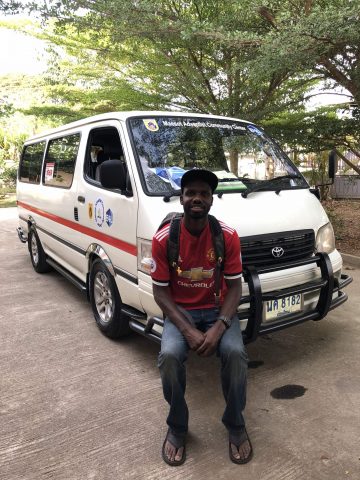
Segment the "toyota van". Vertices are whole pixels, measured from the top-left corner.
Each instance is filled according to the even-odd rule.
[[[281,149],[258,125],[233,118],[197,114],[166,112],[116,112],[96,116],[72,123],[28,139],[24,146],[18,171],[17,198],[19,221],[18,234],[21,241],[27,243],[32,264],[36,272],[44,273],[54,268],[88,295],[97,324],[102,332],[112,338],[120,337],[133,330],[156,341],[161,339],[163,316],[152,295],[151,266],[151,240],[163,218],[170,212],[181,212],[180,198],[180,180],[185,171],[195,168],[205,168],[214,172],[219,180],[211,213],[237,230],[240,239],[243,265],[243,296],[238,307],[238,316],[245,342],[253,341],[260,335],[296,325],[307,320],[318,321],[346,301],[347,296],[343,289],[352,279],[342,272],[342,258],[335,245],[333,228],[318,198],[296,166]]]

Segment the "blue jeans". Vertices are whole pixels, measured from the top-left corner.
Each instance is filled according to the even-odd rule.
[[[185,400],[186,376],[185,362],[188,355],[189,347],[184,337],[178,329],[167,317],[165,320],[158,363],[162,381],[164,397],[171,407],[166,422],[174,434],[183,435],[188,431],[188,408]],[[238,318],[234,317],[230,328],[225,331],[218,345],[217,353],[221,360],[221,378],[223,394],[226,402],[226,406],[222,420],[229,432],[235,434],[244,429],[245,425],[242,413],[245,407],[246,399],[247,356],[244,346]],[[210,309],[188,310],[187,316],[191,315],[192,321],[199,330],[206,332],[216,321],[219,311],[215,308]]]

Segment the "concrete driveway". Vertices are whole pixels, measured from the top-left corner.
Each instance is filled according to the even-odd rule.
[[[308,323],[262,338],[247,347],[250,359],[246,420],[255,453],[253,461],[242,467],[229,462],[226,432],[220,421],[224,405],[219,382],[217,358],[203,359],[191,354],[189,361],[187,397],[190,411],[190,432],[187,462],[180,468],[168,467],[161,459],[161,446],[166,430],[167,407],[163,399],[156,365],[158,345],[134,334],[122,341],[112,341],[103,336],[97,328],[87,298],[57,273],[38,275],[32,268],[26,245],[19,243],[15,230],[17,224],[16,209],[0,209],[0,368],[0,478],[4,480],[37,480],[42,479],[71,480],[160,479],[323,480],[360,479],[360,354],[360,269],[352,269],[353,282],[347,289],[350,300],[322,321]],[[279,389],[290,384],[298,386]]]

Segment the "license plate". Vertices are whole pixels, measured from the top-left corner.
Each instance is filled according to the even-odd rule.
[[[264,317],[265,321],[271,321],[269,320],[279,319],[281,316],[301,311],[303,307],[303,294],[297,294],[295,295],[289,296],[278,299],[268,301],[264,302]]]

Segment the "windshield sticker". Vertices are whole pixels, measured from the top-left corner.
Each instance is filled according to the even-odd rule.
[[[90,219],[94,218],[93,217],[93,203],[88,203],[88,214]]]
[[[250,132],[251,130],[251,132],[256,134],[257,135],[262,136],[263,134],[258,128],[253,125],[248,125],[247,127]]]
[[[45,170],[45,181],[48,181],[53,179],[54,175],[54,171],[55,163],[46,163]]]
[[[105,217],[104,213],[104,211],[105,213],[103,200],[99,198],[99,199],[96,200],[95,205],[95,220],[96,224],[100,227],[103,225]]]
[[[111,210],[112,209],[108,209],[106,212],[106,222],[109,227],[111,227],[113,223],[113,214]]]
[[[180,120],[165,120],[165,118],[162,122],[163,126],[168,127],[181,127],[204,128],[218,128],[230,130],[235,130],[246,131],[246,127],[235,123],[229,124],[231,123],[213,123],[209,121],[197,121],[199,120],[194,121],[186,119],[187,120],[178,119]]]
[[[226,170],[222,170],[220,171],[214,171],[213,173],[217,176],[219,180],[226,179],[233,179],[237,180],[237,179],[236,175],[231,172],[225,171]]]
[[[217,177],[219,181],[216,192],[236,190],[244,190],[247,188],[245,184],[241,181],[240,181],[236,175],[229,171],[229,172],[223,170],[219,171],[215,171],[213,172]]]
[[[230,178],[229,181],[220,180],[220,181],[217,187],[216,192],[227,191],[239,190],[243,190],[247,189],[246,185],[242,182],[240,180],[236,181],[231,180]]]
[[[173,189],[177,190],[181,188],[181,179],[186,170],[183,169],[179,167],[174,166],[169,168],[163,167],[157,167],[149,169],[158,175],[163,181],[169,182]]]
[[[154,132],[159,130],[159,127],[156,120],[154,119],[145,119],[143,120],[145,127],[148,129],[146,130],[152,131]]]

